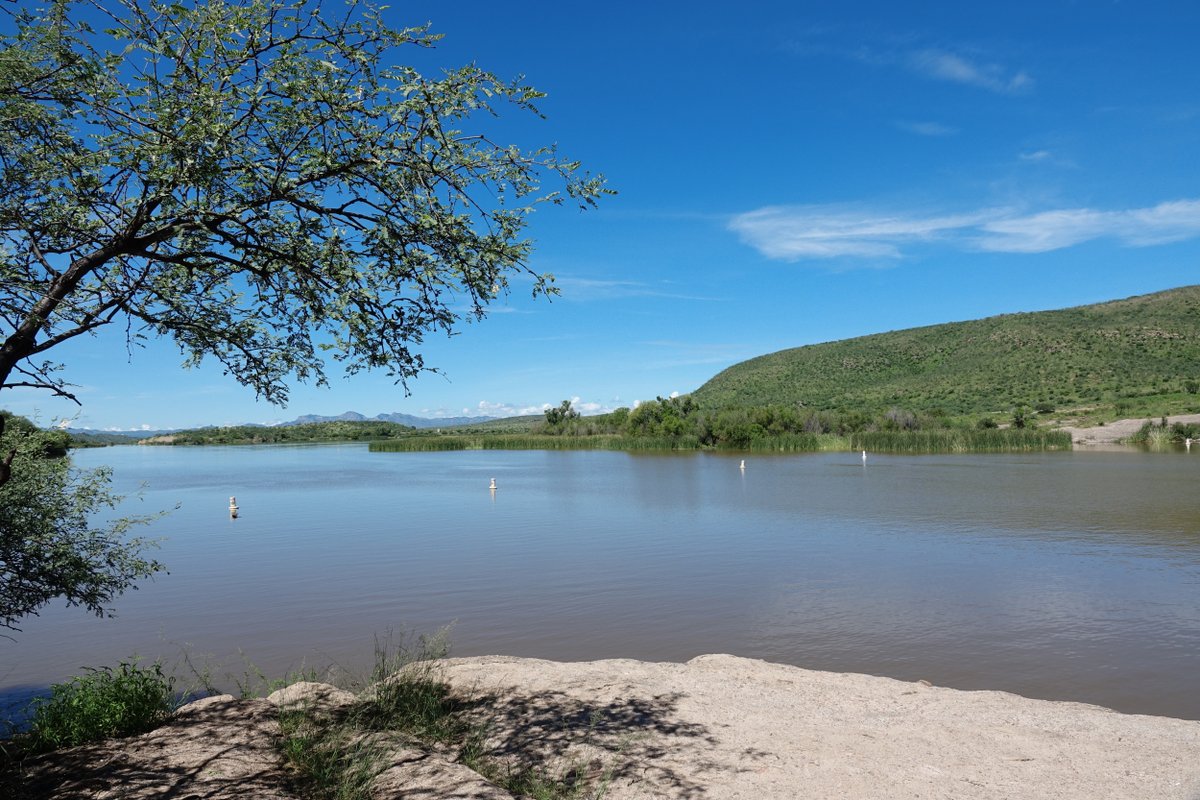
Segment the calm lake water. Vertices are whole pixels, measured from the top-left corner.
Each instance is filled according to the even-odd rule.
[[[745,457],[704,454],[654,455],[600,452],[479,452],[372,454],[362,445],[204,448],[122,447],[77,452],[79,466],[112,465],[119,490],[143,495],[123,508],[129,514],[180,506],[144,533],[164,538],[158,556],[171,571],[117,600],[118,618],[99,620],[77,609],[48,608],[11,641],[0,640],[0,692],[11,699],[75,673],[84,665],[112,664],[131,655],[207,664],[217,676],[244,674],[245,659],[272,676],[304,665],[360,667],[369,660],[374,635],[392,629],[431,631],[452,622],[455,655],[499,653],[574,661],[614,657],[679,661],[704,653],[725,652],[825,670],[861,672],[969,689],[1001,689],[1033,697],[1079,700],[1125,711],[1200,719],[1200,452],[930,456],[831,454]],[[237,495],[242,517],[228,519],[228,496]]]

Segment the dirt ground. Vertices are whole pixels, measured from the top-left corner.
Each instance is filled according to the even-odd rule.
[[[1111,446],[1131,436],[1141,428],[1147,420],[1143,418],[1136,419],[1124,419],[1108,423],[1102,426],[1084,428],[1065,426],[1059,429],[1071,433],[1073,444],[1085,446]],[[1168,423],[1200,423],[1200,414],[1181,415],[1168,416]]]

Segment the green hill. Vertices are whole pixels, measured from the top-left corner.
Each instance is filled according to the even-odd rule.
[[[895,406],[915,411],[940,411],[952,415],[1004,412],[1018,406],[1064,409],[1102,408],[1134,416],[1200,409],[1200,286],[1190,286],[1121,300],[1054,311],[1012,314],[872,335],[780,351],[733,365],[704,384],[692,396],[705,407],[740,407],[773,404],[802,405],[813,409],[875,412]]]

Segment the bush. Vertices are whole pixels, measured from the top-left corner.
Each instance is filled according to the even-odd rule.
[[[173,677],[165,676],[159,663],[144,668],[135,663],[122,662],[117,669],[106,667],[89,670],[86,675],[74,677],[68,683],[52,685],[50,697],[35,701],[27,746],[30,751],[43,752],[93,742],[108,738],[136,735],[159,727],[177,706]]]

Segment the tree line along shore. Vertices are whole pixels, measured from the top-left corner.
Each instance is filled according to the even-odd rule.
[[[1065,415],[1045,406],[1035,409],[1019,407],[1006,414],[951,417],[938,411],[916,412],[894,407],[876,415],[858,411],[819,411],[776,405],[758,407],[707,409],[688,396],[657,399],[601,415],[582,417],[567,400],[537,416],[526,416],[444,428],[420,428],[384,421],[329,421],[294,425],[205,427],[135,439],[125,436],[51,433],[60,448],[122,444],[200,446],[368,442],[372,452],[423,452],[465,450],[569,450],[803,452],[868,450],[893,453],[1020,452],[1071,449],[1071,432],[1061,429]],[[1147,420],[1123,442],[1160,447],[1200,439],[1200,423],[1171,421],[1165,415]]]

